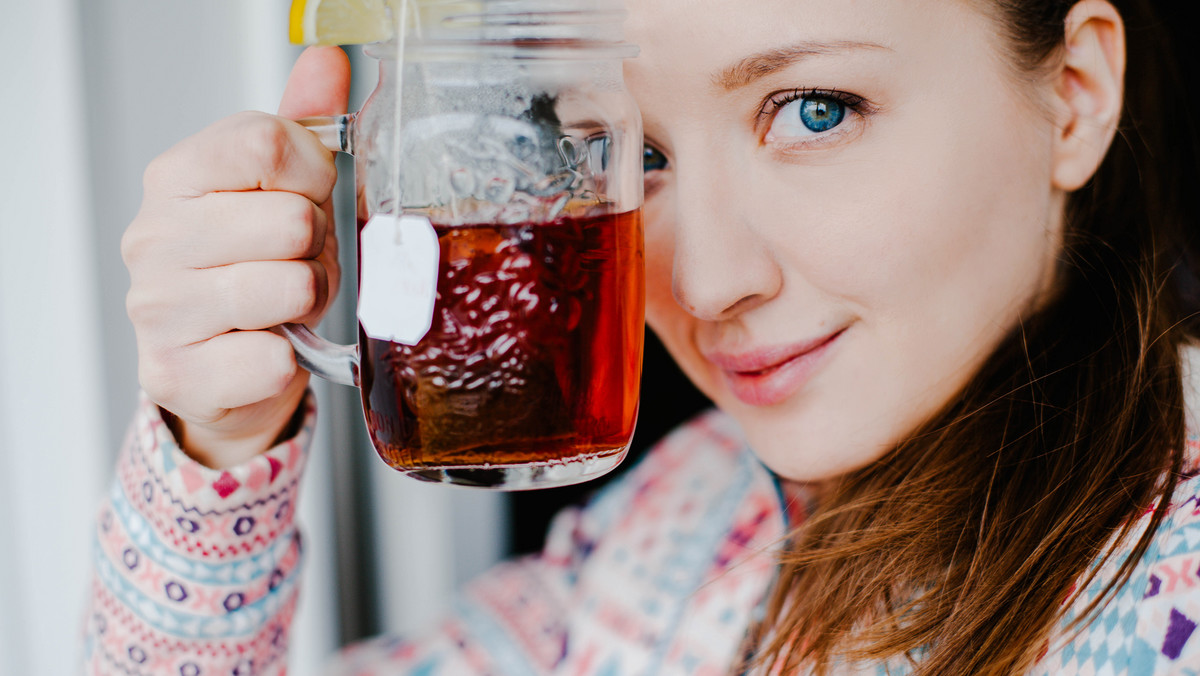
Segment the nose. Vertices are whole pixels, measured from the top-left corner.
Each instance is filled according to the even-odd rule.
[[[688,163],[678,156],[675,170],[672,290],[676,301],[688,312],[699,319],[710,321],[728,320],[765,303],[778,294],[784,278],[769,244],[755,226],[754,219],[761,208],[755,207],[752,187],[739,184],[739,172],[728,168],[728,164],[701,159]]]

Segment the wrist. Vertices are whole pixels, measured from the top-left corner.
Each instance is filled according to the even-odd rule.
[[[250,425],[243,429],[190,423],[160,407],[160,413],[164,422],[174,437],[180,449],[194,461],[211,469],[224,469],[240,465],[282,443],[294,438],[303,426],[307,407],[302,397],[299,403],[291,407],[291,416],[281,417],[279,422],[267,426]]]

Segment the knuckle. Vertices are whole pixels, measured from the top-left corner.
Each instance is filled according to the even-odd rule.
[[[295,358],[294,352],[289,342],[282,337],[272,336],[275,340],[269,341],[264,358],[266,377],[272,385],[273,395],[281,394],[289,386],[296,376],[299,368]]]
[[[335,188],[338,178],[338,174],[336,164],[333,158],[328,154],[321,155],[326,161],[322,162],[320,166],[319,185],[319,190],[314,201],[322,203],[331,197]]]
[[[256,110],[243,110],[229,115],[228,120],[231,124],[238,125],[252,123],[257,119],[273,117],[268,113]]]
[[[167,182],[167,178],[173,174],[171,153],[167,152],[157,156],[149,162],[143,172],[142,183],[145,196],[153,195],[163,188]]]
[[[139,287],[130,287],[125,300],[126,313],[135,328],[144,327],[150,323],[154,314],[153,305],[149,300],[146,293]]]
[[[230,265],[210,269],[206,271],[203,279],[198,282],[199,286],[188,291],[189,299],[202,299],[189,303],[188,309],[195,313],[203,312],[203,316],[209,318],[217,325],[242,315],[253,294],[252,287],[247,288],[240,265]],[[243,327],[230,325],[220,327],[226,329]],[[215,325],[209,327],[209,333],[216,329]]]
[[[140,354],[138,374],[140,386],[153,400],[160,403],[174,401],[179,397],[180,383],[184,380],[178,375],[176,360],[168,358],[161,351]]]
[[[136,275],[125,297],[126,313],[136,332],[147,334],[147,337],[156,337],[163,333],[165,329],[169,330],[167,317],[172,315],[173,308],[172,303],[180,300],[171,296],[167,285],[140,280]]]
[[[123,233],[120,243],[120,251],[123,261],[127,267],[133,266],[146,259],[146,250],[149,245],[143,228],[135,221]]]
[[[283,220],[281,237],[284,241],[286,250],[290,258],[306,258],[313,254],[317,236],[316,231],[317,225],[314,206],[310,201],[303,197],[293,195],[287,201],[282,215]]]
[[[216,305],[233,310],[233,316],[239,316],[245,311],[245,307],[254,294],[246,292],[252,288],[248,283],[244,266],[238,265],[232,265],[213,269],[214,274],[211,282],[212,298]]]
[[[290,283],[289,293],[290,303],[288,310],[292,317],[299,318],[310,314],[315,310],[319,294],[320,279],[316,269],[316,264],[301,263],[294,266],[294,280]]]
[[[144,205],[122,234],[120,242],[120,252],[122,260],[131,273],[137,269],[159,258],[165,249],[166,239],[164,235],[171,235],[169,231],[163,227],[164,221],[157,209]]]
[[[280,119],[271,116],[261,115],[248,116],[244,127],[245,133],[244,146],[248,154],[267,176],[272,177],[282,172],[292,153],[288,131]]]

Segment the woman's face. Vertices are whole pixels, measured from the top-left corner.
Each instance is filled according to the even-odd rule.
[[[643,51],[626,72],[646,124],[647,320],[691,379],[741,425],[762,461],[788,479],[820,481],[877,459],[954,396],[1020,316],[1031,308],[1051,280],[1059,251],[1063,194],[1051,187],[1052,120],[1039,104],[1043,85],[1018,85],[990,21],[967,3],[942,0],[854,0],[839,3],[794,0],[632,0],[628,35]]]

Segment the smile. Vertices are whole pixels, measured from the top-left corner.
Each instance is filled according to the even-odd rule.
[[[825,361],[831,350],[846,329],[843,328],[815,339],[785,346],[769,347],[736,353],[715,352],[706,354],[706,358],[720,370],[733,395],[743,403],[754,406],[770,406],[781,403],[801,389]]]

